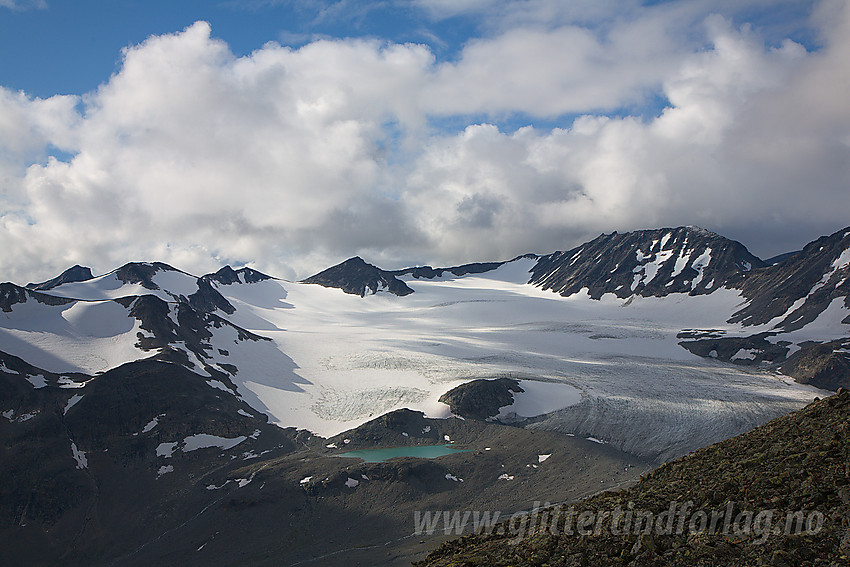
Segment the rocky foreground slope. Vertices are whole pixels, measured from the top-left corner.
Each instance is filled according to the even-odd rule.
[[[571,508],[548,509],[501,526],[489,534],[471,535],[449,543],[431,553],[419,567],[476,566],[575,566],[620,565],[642,566],[847,565],[850,560],[850,392],[843,389],[836,395],[822,400],[740,436],[723,441],[661,466],[628,490],[604,492]]]

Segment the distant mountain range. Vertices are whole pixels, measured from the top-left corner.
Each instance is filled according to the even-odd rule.
[[[729,336],[722,330],[693,330],[681,332],[682,346],[697,355],[745,365],[784,364],[783,371],[800,381],[831,389],[850,386],[850,339],[847,334],[850,317],[850,227],[808,244],[803,250],[763,261],[749,252],[743,244],[697,227],[681,227],[602,235],[576,248],[540,256],[529,254],[518,258],[535,259],[527,283],[567,297],[583,293],[598,301],[607,293],[622,299],[633,297],[663,297],[673,294],[702,295],[723,289],[740,291],[743,304],[726,319],[726,323],[740,323],[743,331],[754,329],[753,334]],[[428,279],[486,273],[504,266],[507,262],[476,263],[450,268],[419,267],[393,271],[383,270],[355,257],[304,280],[361,296],[382,292],[403,296],[414,292],[402,278]],[[812,341],[794,341],[792,332],[802,330],[831,308],[826,317],[842,315],[837,324]],[[736,356],[743,350],[747,356]]]
[[[238,524],[290,515],[299,522],[285,531],[289,544],[266,538],[249,560],[230,554],[228,561],[275,566],[371,541],[384,532],[404,537],[403,515],[428,503],[472,502],[482,493],[499,505],[507,478],[521,478],[526,488],[511,495],[511,506],[540,491],[567,498],[556,460],[535,462],[537,450],[543,454],[569,447],[563,458],[601,459],[586,489],[604,488],[635,478],[630,473],[746,431],[850,383],[850,228],[824,237],[780,261],[762,262],[739,243],[694,226],[604,235],[571,250],[446,268],[418,267],[387,271],[354,257],[300,282],[284,281],[246,267],[196,276],[162,263],[131,263],[99,276],[78,265],[43,283],[0,283],[0,546],[18,563],[128,566],[167,561],[208,566],[213,551],[240,545],[235,535],[215,535],[221,522]],[[466,443],[474,452],[414,466],[404,460],[353,470],[349,460],[333,456],[344,449],[442,442]],[[396,503],[380,509],[382,530],[357,529],[331,542],[314,539],[350,514],[372,514],[370,505],[391,493]]]

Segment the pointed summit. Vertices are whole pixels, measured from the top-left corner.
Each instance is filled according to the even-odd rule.
[[[26,287],[31,290],[44,291],[49,290],[63,284],[85,281],[92,279],[93,275],[90,268],[78,265],[74,266],[64,271],[63,273],[56,277],[41,283],[29,283]]]
[[[117,269],[114,273],[117,278],[125,283],[133,283],[138,284],[147,289],[152,290],[160,289],[160,286],[153,281],[153,277],[160,272],[175,272],[187,274],[167,264],[160,262],[146,263],[148,262],[130,262]]]
[[[414,292],[413,290],[391,272],[385,271],[364,261],[358,255],[304,280],[303,283],[316,284],[340,289],[347,293],[363,297],[382,291],[386,291],[395,295],[404,296]]]
[[[228,264],[217,271],[217,272],[203,276],[203,278],[225,285],[229,285],[237,283],[253,283],[266,280],[273,279],[272,277],[248,267],[245,267],[235,270]]]

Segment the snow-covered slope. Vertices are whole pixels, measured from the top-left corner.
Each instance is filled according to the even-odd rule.
[[[173,301],[181,295],[187,297],[197,291],[197,278],[163,264],[132,263],[124,266],[104,275],[80,282],[65,283],[54,287],[50,290],[51,295],[82,300],[94,300],[115,299],[123,297],[139,295],[154,295],[166,301]]]
[[[805,403],[820,392],[775,375],[701,359],[678,347],[676,337],[683,327],[713,327],[724,324],[721,313],[731,313],[742,300],[738,291],[726,290],[694,297],[677,294],[624,301],[608,294],[598,302],[584,293],[565,298],[524,283],[536,260],[524,258],[482,274],[406,282],[416,292],[404,298],[384,293],[357,300],[337,289],[267,281],[256,299],[220,290],[236,308],[234,323],[273,339],[297,364],[295,372],[309,383],[301,385],[304,392],[276,392],[273,413],[284,424],[298,423],[320,433],[332,434],[400,406],[423,410],[430,416],[446,416],[447,406],[438,402],[440,395],[472,379],[506,376],[523,379],[525,392],[515,396],[519,416],[532,417],[566,406],[579,416],[568,421],[542,420],[550,427],[606,440],[641,454],[656,456],[661,445],[679,452],[745,428]],[[641,427],[620,427],[617,433],[607,426],[616,417],[609,412],[593,412],[593,400],[628,400],[628,416],[640,415],[647,430],[662,406],[682,417],[659,437],[647,434]],[[256,328],[257,322],[272,323],[276,328]],[[273,309],[275,299],[289,308]]]
[[[97,373],[149,355],[138,349],[135,345],[138,341],[137,333],[143,333],[138,320],[130,316],[127,308],[114,301],[73,301],[60,305],[47,305],[32,299],[12,306],[11,311],[0,313],[0,350],[22,358],[34,366],[53,372],[76,372]]]
[[[664,459],[750,428],[800,406],[823,392],[792,380],[761,364],[775,337],[751,338],[778,321],[775,317],[756,326],[752,319],[732,316],[753,305],[757,296],[740,282],[766,269],[739,244],[707,232],[689,228],[635,233],[618,238],[607,256],[599,239],[572,252],[446,269],[419,268],[387,272],[361,261],[344,263],[326,272],[322,281],[286,282],[246,269],[225,268],[201,279],[163,264],[130,264],[98,278],[62,283],[40,293],[5,283],[0,298],[0,349],[50,372],[101,372],[127,362],[152,357],[182,365],[203,376],[209,386],[236,395],[280,426],[304,428],[329,437],[401,407],[420,410],[430,417],[447,417],[451,409],[439,400],[446,392],[475,379],[505,377],[519,380],[522,389],[498,414],[505,420],[597,439],[639,455]],[[848,308],[841,292],[846,268],[838,251],[822,263],[833,272],[816,277],[832,290],[829,305],[806,325],[781,329],[788,351],[804,348],[808,341],[826,341],[847,336]],[[709,348],[713,342],[735,337],[753,344]]]

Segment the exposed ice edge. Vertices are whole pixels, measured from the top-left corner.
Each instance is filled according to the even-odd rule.
[[[754,394],[751,400],[721,400],[717,399],[695,400],[648,400],[617,398],[589,398],[577,405],[550,414],[528,425],[529,428],[552,430],[584,436],[590,441],[609,444],[613,447],[638,456],[661,462],[680,456],[696,449],[747,431],[772,419],[798,409],[806,400],[778,400],[769,392]]]

